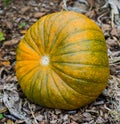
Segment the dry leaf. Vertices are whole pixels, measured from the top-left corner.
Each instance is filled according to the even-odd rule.
[[[117,45],[117,43],[115,39],[108,38],[106,41],[108,45],[112,47],[113,46]]]
[[[13,124],[15,123],[11,120],[7,120],[7,124]]]
[[[25,34],[27,30],[21,30],[20,32],[21,34]]]
[[[87,0],[88,4],[89,2],[90,8],[96,7],[95,6],[95,0]]]
[[[5,66],[10,66],[10,61],[8,60],[3,60],[1,61],[0,62],[0,67]]]
[[[12,22],[8,21],[5,22],[5,23],[8,29],[12,29],[13,27],[13,26]]]
[[[39,18],[47,13],[42,12],[38,12],[33,15],[35,19],[36,18]]]
[[[45,118],[44,117],[43,115],[38,115],[34,117],[37,119],[35,120],[41,121]]]
[[[0,113],[3,113],[7,111],[7,108],[2,106],[1,108],[0,106]]]
[[[48,122],[44,120],[45,121],[41,121],[40,124],[50,124]]]
[[[110,31],[111,29],[111,25],[107,24],[102,24],[101,27],[103,32]]]
[[[26,124],[32,124],[31,120],[30,119],[26,117],[25,113],[24,113],[20,110],[18,110],[18,107],[15,106],[20,105],[15,103],[19,100],[18,93],[13,90],[10,92],[10,90],[8,94],[6,91],[4,91],[3,98],[4,105],[7,107],[11,115],[12,115],[17,118],[21,120],[24,120]]]
[[[116,27],[114,25],[111,32],[112,37],[113,36],[119,37],[118,31]]]
[[[22,8],[21,9],[22,14],[23,14],[28,11],[30,10],[30,6],[26,6]]]
[[[90,18],[95,18],[96,14],[95,10],[90,10],[92,11],[88,11],[86,14],[86,16],[88,16]]]

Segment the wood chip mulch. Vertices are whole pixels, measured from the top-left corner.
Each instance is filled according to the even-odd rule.
[[[120,124],[120,0],[27,0],[13,0],[7,5],[5,4],[5,0],[0,0],[0,32],[4,33],[5,40],[0,41],[0,124],[25,124],[23,123],[30,124]],[[108,84],[106,88],[102,93],[96,100],[96,101],[86,106],[76,110],[68,111],[61,110],[57,109],[51,109],[42,107],[29,102],[24,95],[21,90],[16,77],[15,72],[16,50],[20,40],[24,35],[29,27],[41,17],[47,14],[62,10],[69,10],[76,11],[82,13],[86,15],[93,20],[100,26],[104,33],[107,45],[111,75]]]

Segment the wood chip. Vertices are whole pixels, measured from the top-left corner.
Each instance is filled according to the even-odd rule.
[[[3,43],[3,47],[12,46],[18,44],[21,38],[19,37],[20,38],[16,38],[9,41],[7,41]]]
[[[23,14],[30,10],[30,6],[26,6],[21,9],[22,14]]]
[[[39,18],[47,13],[42,12],[38,12],[33,15],[35,19],[36,18]]]

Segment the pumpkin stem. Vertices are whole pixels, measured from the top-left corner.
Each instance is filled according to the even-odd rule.
[[[41,64],[47,66],[49,63],[49,57],[47,56],[43,56],[41,59]]]

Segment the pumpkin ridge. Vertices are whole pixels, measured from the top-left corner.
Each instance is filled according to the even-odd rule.
[[[28,44],[28,41],[27,43],[25,36],[24,39],[23,39],[25,44],[30,48],[37,54],[40,55],[33,47],[32,45]]]
[[[22,42],[24,42],[25,45],[32,50],[35,54],[39,56],[39,54],[30,46],[29,45],[26,41],[25,43],[25,39],[23,39]],[[31,54],[27,52],[19,47],[18,47],[16,52],[18,53],[18,52],[22,51],[26,53],[27,54]]]
[[[45,105],[44,104],[43,100],[41,100],[41,91],[43,83],[44,74],[43,72],[41,78],[38,88],[39,86],[39,94],[38,92],[39,96],[39,98],[38,96],[39,100],[37,100],[41,102],[37,102],[41,105]]]
[[[58,76],[59,74],[59,78],[60,76],[63,80],[65,82],[69,85],[71,86],[69,87],[73,87],[72,88],[77,90],[75,91],[77,91],[81,94],[83,94],[87,96],[95,96],[93,94],[98,94],[96,96],[100,94],[99,93],[98,88],[102,93],[103,88],[104,90],[104,86],[102,86],[100,82],[98,83],[91,81],[93,82],[88,81],[90,82],[80,79],[73,78],[68,76],[70,75],[66,75],[63,73],[59,73],[59,70],[58,72],[56,68],[56,72]],[[89,88],[90,85],[91,86],[92,85],[96,88],[93,90],[91,90],[93,92],[89,94],[89,91],[88,93],[89,89],[88,90],[87,88],[88,87]],[[76,89],[78,88],[82,88],[84,90]],[[79,86],[77,88],[74,86]],[[96,85],[97,86],[97,90],[96,87]],[[106,81],[106,83],[105,86],[107,83]],[[87,87],[84,87],[86,86],[87,86]]]
[[[45,100],[44,102],[44,98],[41,98],[45,96],[42,96],[41,92],[42,94],[42,89],[44,89],[46,88],[42,86],[46,86],[44,82],[46,79],[45,74],[46,76],[46,71],[43,71],[39,85],[39,91],[38,95],[39,93],[38,97],[38,101],[40,102],[35,101],[36,103],[43,106],[46,105]],[[47,91],[47,90],[46,89],[46,91]],[[48,100],[48,99],[47,98],[47,100]]]
[[[53,17],[56,18],[54,20],[50,26],[48,37],[48,45],[50,41],[50,39],[49,38],[51,33],[50,33],[53,26],[56,21],[61,15],[61,13],[57,14]],[[48,51],[47,50],[47,52],[48,52]]]
[[[43,30],[43,31],[41,35],[42,36],[42,40],[43,50],[45,49],[44,42],[44,38],[45,32],[44,31],[44,27],[45,19],[43,22],[43,28],[42,26]]]
[[[58,93],[59,92],[61,96],[64,100],[66,103],[66,104],[70,105],[74,107],[74,105],[70,103],[69,102],[69,101],[65,99],[63,95],[59,89],[59,87],[57,85],[52,73],[51,72],[51,76],[57,89],[58,89]],[[54,69],[53,72],[55,73]]]
[[[34,44],[38,50],[40,54],[38,55],[42,55],[43,53],[42,54],[41,49],[39,49],[38,45],[36,43],[34,38],[33,37],[31,29],[32,31],[32,27],[29,31],[29,35],[34,43]]]
[[[45,100],[46,98],[49,103],[48,107],[52,106],[50,105],[53,104],[50,99],[48,92],[48,86],[47,88],[48,78],[48,72],[46,72],[45,75],[45,80],[44,87],[46,90],[46,96]],[[48,71],[48,70],[47,69],[47,71]]]
[[[46,37],[47,37],[47,44],[46,44],[46,48],[48,48],[48,44],[49,44],[49,35],[50,35],[50,29],[51,29],[51,25],[53,25],[54,21],[57,19],[57,17],[59,17],[59,14],[58,15],[56,14],[56,16],[53,16],[53,14],[51,14],[49,15],[49,20],[46,19],[48,23],[46,24],[47,25],[47,29],[45,27],[44,30],[46,29],[46,30],[48,30],[48,31],[46,31],[47,32]],[[53,20],[53,22],[51,22]],[[49,29],[48,29],[49,26]],[[56,16],[58,16],[56,17]],[[51,23],[52,23],[52,24]]]
[[[19,66],[18,68],[17,66],[17,70],[22,69],[20,68],[25,68],[23,66]],[[36,65],[34,68],[37,67]]]
[[[81,80],[84,81],[91,82],[95,82],[96,83],[96,81],[89,80],[87,79],[77,78],[65,73],[65,72],[60,69],[57,67],[53,65],[52,66],[54,67],[51,67],[55,70],[56,69],[61,73],[62,73],[68,77],[71,78],[81,81]],[[97,83],[101,83],[102,82],[97,82]]]
[[[74,64],[78,66],[78,65],[81,66],[89,66],[102,67],[107,67],[108,69],[108,66],[107,65],[103,65],[91,64],[86,64],[78,62],[71,62],[67,61],[69,62],[57,61],[52,61],[53,65],[55,63],[61,64],[74,65]]]
[[[21,50],[18,46],[17,53],[20,51],[21,53],[21,51],[29,55],[30,53],[27,52],[22,49]],[[27,59],[26,61],[38,61],[38,59],[33,59],[33,58],[30,60]],[[21,60],[17,59],[17,61],[24,61],[26,59],[22,60],[24,59]],[[33,52],[37,53],[34,51],[33,50],[33,49],[32,50]],[[31,48],[30,47],[30,49],[31,49]]]
[[[79,51],[74,51],[62,53],[56,54],[53,55],[56,56],[60,56],[72,54],[75,54],[83,52],[89,52],[93,53],[93,52],[106,54],[104,53],[107,53],[101,50],[96,51],[86,50],[81,50]]]
[[[54,49],[52,49],[52,51],[50,52],[50,54],[53,54],[55,51],[54,49],[56,49],[56,47],[60,46],[63,41],[65,41],[66,39],[69,38],[69,35],[70,37],[78,33],[86,32],[86,31],[95,31],[95,32],[99,32],[101,34],[103,33],[98,30],[95,29],[87,29],[87,30],[85,30],[83,29],[83,30],[79,30],[75,32],[74,33],[72,32],[67,35],[63,39],[59,41],[59,44],[56,47],[54,47]],[[102,36],[102,35],[101,36]],[[64,46],[64,45],[63,46]]]
[[[23,75],[20,79],[19,77],[19,81],[20,83],[22,79],[29,73],[38,67],[40,65],[37,65],[35,66],[31,69],[25,74],[24,73],[24,77]],[[24,66],[23,66],[21,67],[20,67],[17,69],[24,68]]]
[[[45,21],[46,16],[44,17],[44,19],[41,20],[41,21],[39,21],[36,23],[38,25],[36,26],[36,30],[38,30],[38,31],[36,31],[38,33],[38,36],[40,38],[39,42],[40,42],[40,45],[42,47],[43,53],[42,54],[44,54],[44,37],[43,36],[44,35],[44,27],[43,26],[44,26],[44,21]],[[38,32],[39,31],[39,32]],[[37,39],[38,40],[38,39]]]
[[[60,27],[60,31],[57,33],[55,38],[53,39],[52,44],[49,51],[47,52],[49,52],[53,49],[54,49],[55,46],[55,43],[57,42],[55,42],[57,38],[58,38],[60,34],[64,29],[65,28],[74,20],[80,19],[78,18],[71,18],[73,19],[69,20],[64,24],[66,25],[64,25]],[[67,23],[68,24],[66,24],[66,23]],[[53,47],[53,46],[54,46],[54,47]]]
[[[34,88],[37,82],[36,83],[36,79],[40,76],[39,75],[43,73],[39,71],[34,77],[30,86],[30,95],[32,100],[35,101],[34,96],[33,98],[34,92]]]
[[[80,40],[74,43],[71,43],[70,45],[70,43],[60,47],[58,47],[56,51],[60,50],[61,49],[67,48],[68,47],[73,46],[82,42],[91,42],[96,41],[97,42],[104,43],[103,45],[102,43],[102,46],[105,46],[105,44],[106,43],[101,40],[97,39],[90,39],[88,40]]]
[[[37,54],[40,55],[41,54],[38,47],[35,43],[33,38],[31,36],[31,29],[29,29],[28,32],[23,39],[24,40],[27,45],[28,43],[28,46],[32,47]]]
[[[17,51],[21,51],[27,54],[30,54],[28,52],[18,47],[17,50]],[[33,50],[33,49],[32,48],[32,50]],[[36,53],[36,52],[35,51],[35,53]]]
[[[42,24],[41,20],[40,22],[36,23],[36,27],[35,30],[36,28],[35,32],[35,36],[37,34],[36,38],[37,37],[40,38],[35,41],[37,41],[39,45],[37,46],[40,46],[41,50],[40,51],[43,56],[44,52],[44,49],[42,43],[42,39],[40,34],[41,32],[40,31],[40,27],[39,26],[41,22]]]
[[[50,48],[49,47],[50,39],[49,39],[51,32],[50,34],[53,24],[54,26],[54,22],[56,22],[56,20],[61,16],[60,12],[59,14],[55,14],[53,17],[51,13],[49,16],[50,19],[48,21],[48,26],[50,26],[49,29],[47,36],[48,38],[48,42],[46,48]],[[51,25],[51,20],[53,20],[52,24]],[[46,53],[48,53],[48,49],[47,49]],[[48,30],[48,29],[47,28],[47,30]]]
[[[53,105],[54,105],[54,107],[58,108],[58,106],[61,106],[61,102],[62,102],[63,106],[66,106],[67,103],[67,107],[73,107],[65,101],[63,97],[61,97],[61,93],[59,92],[57,87],[54,81],[52,76],[51,73],[54,73],[52,72],[54,70],[50,69],[50,73],[49,76],[51,80],[50,83],[48,83],[48,87],[50,87],[50,89],[48,88],[48,91],[49,93],[52,96],[51,99],[53,99],[53,101],[54,102]],[[53,97],[57,96],[57,99],[54,98]],[[52,83],[52,85],[49,85],[49,84]],[[56,89],[56,91],[53,90],[53,89]],[[59,97],[61,100],[58,99]],[[57,101],[58,105],[56,104]],[[54,95],[53,95],[53,92],[54,92]],[[56,100],[54,101],[54,99]],[[52,89],[52,88],[54,88]]]
[[[44,21],[44,28],[43,26],[44,34],[44,52],[46,52],[46,50],[48,42],[48,35],[46,29],[46,22],[50,21],[48,20],[51,16],[50,15],[46,17]]]
[[[68,83],[64,82],[64,80],[60,77],[62,76],[59,76],[59,75],[55,70],[53,67],[54,73],[56,73],[63,82],[65,85],[71,89],[73,89],[71,90],[77,93],[77,94],[82,95],[86,97],[96,98],[95,97],[97,96],[95,95],[96,96],[86,95],[81,93],[72,88]],[[65,74],[65,73],[64,72],[64,74]]]
[[[32,68],[30,72],[29,70],[28,73],[24,74],[24,77],[23,75],[20,79],[19,77],[20,85],[21,87],[25,94],[26,94],[27,90],[26,87],[29,87],[30,90],[30,85],[26,84],[28,83],[22,84],[25,83],[20,80],[23,80],[27,75],[27,74],[34,70],[36,70],[36,68]],[[31,95],[29,94],[28,93],[27,96],[29,99],[29,96],[28,95]],[[30,82],[29,82],[30,84],[32,83]],[[24,86],[25,87],[22,86],[23,84]]]
[[[49,79],[50,79],[48,83],[48,88],[49,86],[48,91],[49,94],[51,94],[49,95],[53,97],[50,97],[53,102],[54,107],[58,108],[58,106],[61,106],[61,101],[64,107],[65,105],[66,107],[66,101],[64,101],[64,100],[61,96],[60,92],[59,92],[57,87],[56,86],[52,76],[51,73],[54,73],[51,71],[53,71],[50,67],[49,73],[50,71],[49,75]],[[67,104],[67,107],[73,107],[71,105]],[[56,104],[57,101],[58,104]],[[57,100],[56,98],[57,96]],[[55,96],[56,96],[56,97],[55,98]],[[60,99],[59,100],[59,98],[60,98]],[[54,101],[54,99],[55,99],[55,100]]]
[[[31,40],[34,44],[34,45],[37,47],[33,49],[37,49],[36,53],[38,50],[38,52],[40,56],[42,55],[39,48],[34,39],[31,33],[32,32],[30,28],[29,33],[29,35],[31,39]]]
[[[49,92],[49,88],[47,84],[46,83],[47,95],[49,99],[51,97]],[[51,99],[48,100],[55,106],[54,102],[51,101]],[[48,73],[47,73],[48,75],[50,74]],[[48,81],[47,83],[49,83]]]
[[[43,53],[45,48],[44,43],[44,25],[46,17],[46,15],[43,20],[42,18],[41,24],[39,24],[40,22],[38,20],[38,25],[39,35],[40,35],[39,38],[41,36],[41,44],[43,49]]]
[[[45,23],[44,23],[44,31],[47,32],[46,30],[48,30],[48,27],[49,27],[49,31],[48,31],[48,34],[46,34],[46,36],[44,35],[44,37],[48,37],[47,41],[46,48],[48,48],[49,43],[50,43],[49,38],[50,37],[50,31],[52,27],[54,25],[54,22],[56,22],[57,19],[62,15],[60,13],[59,14],[56,14],[53,16],[53,14],[51,14],[47,16],[49,17],[49,20],[47,20],[47,18],[45,19],[45,22],[48,21],[48,24],[46,24],[47,25],[47,29],[45,28]],[[51,24],[51,20],[53,20]],[[46,30],[45,29],[46,29]],[[45,41],[45,40],[44,40]],[[47,53],[47,52],[46,52]]]
[[[37,88],[39,92],[37,95],[37,97],[35,97],[32,99],[30,100],[32,101],[36,101],[34,102],[38,104],[40,101],[40,95],[41,85],[41,81],[40,79],[38,84],[39,84],[37,87]],[[34,91],[36,94],[37,90],[33,89],[33,93],[34,95]],[[40,77],[42,80],[42,75]],[[41,74],[42,74],[42,73],[41,72]],[[36,81],[36,83],[37,83],[37,82]],[[35,88],[35,85],[34,86]],[[33,95],[32,96],[33,98]]]

